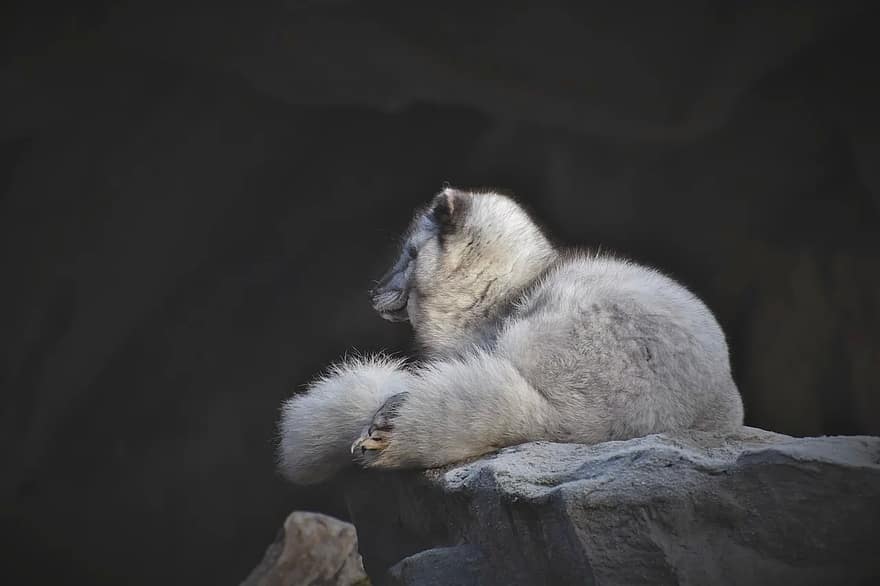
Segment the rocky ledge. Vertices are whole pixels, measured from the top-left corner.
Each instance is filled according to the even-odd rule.
[[[671,436],[659,435],[592,446],[538,442],[509,448],[472,462],[426,472],[360,473],[347,478],[347,498],[367,571],[375,584],[696,584],[874,584],[880,576],[880,437],[837,437],[795,438],[750,428],[732,436],[699,433]]]

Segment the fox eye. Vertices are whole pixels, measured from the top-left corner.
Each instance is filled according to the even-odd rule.
[[[413,244],[408,244],[407,247],[406,251],[408,255],[412,258],[416,258],[418,255],[418,248]]]

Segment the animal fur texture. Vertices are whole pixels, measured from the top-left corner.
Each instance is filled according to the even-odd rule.
[[[299,485],[325,481],[353,461],[374,468],[435,467],[527,441],[542,440],[591,444],[683,429],[732,430],[742,425],[743,405],[732,377],[724,334],[709,309],[684,287],[655,270],[616,258],[556,249],[518,203],[503,195],[446,189],[416,215],[403,240],[399,258],[372,292],[373,306],[386,320],[410,322],[428,360],[415,364],[380,356],[344,361],[283,405],[280,425],[279,468],[286,477]]]

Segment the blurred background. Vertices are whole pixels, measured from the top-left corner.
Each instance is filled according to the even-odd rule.
[[[3,8],[0,78],[0,385],[2,389],[0,503],[5,574],[25,583],[237,583],[256,564],[289,510],[311,508],[342,514],[332,487],[298,491],[274,473],[273,435],[280,403],[347,349],[408,351],[411,342],[406,325],[385,323],[371,312],[365,291],[384,269],[414,207],[428,200],[446,181],[459,187],[492,186],[515,192],[560,241],[619,252],[660,268],[688,285],[713,308],[728,335],[749,424],[794,435],[880,434],[880,75],[875,2],[532,2],[427,4],[401,1],[119,2],[90,0],[54,5],[22,1]]]

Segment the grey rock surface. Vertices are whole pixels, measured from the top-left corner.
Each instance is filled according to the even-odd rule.
[[[369,584],[357,547],[357,533],[352,525],[329,516],[317,513],[295,511],[288,516],[275,542],[269,546],[263,559],[242,584],[242,586],[292,586],[325,585],[352,586]]]
[[[870,584],[880,577],[880,541],[875,530],[880,519],[880,438],[867,436],[796,438],[746,427],[734,437],[697,432],[674,436],[659,435],[592,446],[538,442],[509,448],[474,462],[426,472],[360,474],[351,479],[347,498],[358,533],[366,567],[375,583],[404,584],[787,584]]]

